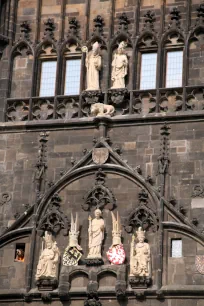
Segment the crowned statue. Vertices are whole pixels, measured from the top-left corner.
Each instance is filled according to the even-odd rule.
[[[133,234],[132,239],[131,245],[130,264],[130,276],[134,276],[145,277],[150,278],[151,276],[150,254],[150,247],[148,243],[144,242],[145,238],[145,232],[140,226],[137,232],[136,230],[136,234],[139,242],[135,244],[135,237]]]
[[[38,264],[37,266],[36,279],[37,280],[41,278],[57,278],[58,276],[58,266],[60,258],[60,252],[58,247],[56,241],[53,241],[52,234],[46,231],[45,230],[45,235],[43,238],[44,242],[42,244],[42,249]]]
[[[117,51],[114,55],[114,57],[112,63],[112,72],[111,79],[113,82],[111,89],[120,88],[125,88],[125,77],[127,74],[128,65],[128,61],[127,54],[126,56],[124,49],[125,51],[126,44],[123,40],[119,45]]]
[[[78,213],[76,213],[76,218],[74,222],[74,218],[72,212],[71,214],[71,227],[69,233],[69,243],[66,249],[65,250],[63,257],[63,265],[68,266],[77,266],[80,259],[82,255],[82,249],[78,242],[79,232],[79,222]]]
[[[101,63],[100,48],[99,43],[96,41],[92,46],[92,51],[88,53],[88,51],[87,47],[83,47],[81,51],[86,52],[86,59],[87,77],[87,89],[85,90],[89,91],[100,90],[99,81],[99,72],[101,69]]]
[[[89,215],[89,226],[88,230],[89,236],[89,252],[87,258],[88,259],[100,259],[101,257],[101,249],[104,238],[104,234],[105,224],[103,218],[101,217],[102,213],[100,209],[96,209],[94,215],[95,213],[95,217],[93,220]]]

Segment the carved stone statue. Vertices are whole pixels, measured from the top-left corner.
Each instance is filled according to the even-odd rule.
[[[92,221],[92,219],[89,215],[89,230],[88,228],[89,236],[89,252],[87,258],[90,259],[94,259],[101,258],[101,251],[102,243],[104,239],[104,233],[105,225],[104,221],[101,217],[102,212],[101,211],[100,209],[96,209],[95,212],[95,217]]]
[[[100,47],[98,42],[95,42],[92,47],[92,51],[89,53],[88,54],[88,50],[86,47],[86,59],[87,77],[87,91],[96,90],[100,90],[99,81],[99,72],[101,68],[101,57],[99,54]]]
[[[134,276],[145,277],[150,278],[151,274],[150,263],[150,248],[149,244],[144,242],[145,238],[145,230],[144,232],[140,226],[137,232],[136,231],[137,237],[139,242],[135,244],[135,237],[134,235],[132,236],[130,260],[130,276]]]
[[[96,103],[91,105],[91,115],[94,116],[109,116],[109,117],[114,115],[115,110],[114,106],[110,105],[106,105],[102,103]]]
[[[125,88],[125,77],[127,74],[128,60],[127,56],[124,52],[125,46],[126,45],[125,42],[121,42],[118,47],[118,49],[114,56],[112,63],[112,72],[111,79],[113,82],[112,89],[119,88]]]
[[[120,265],[118,264],[123,264],[125,260],[125,253],[122,242],[121,241],[121,236],[122,232],[121,227],[121,223],[120,218],[118,212],[117,213],[117,219],[115,216],[113,213],[114,212],[111,212],[112,218],[113,227],[112,234],[112,245],[109,249],[107,253],[107,256],[111,264],[115,264]]]
[[[63,257],[63,265],[68,266],[77,266],[78,264],[78,262],[82,255],[82,249],[80,245],[78,244],[79,228],[79,224],[78,215],[76,212],[76,220],[74,223],[74,219],[72,213],[71,214],[71,228],[69,234],[69,243],[66,249],[65,250]]]
[[[42,251],[40,256],[39,261],[37,266],[36,279],[37,280],[41,278],[57,278],[58,271],[58,267],[60,256],[60,252],[57,246],[57,245],[56,241],[53,241],[52,236],[52,234],[46,231],[45,234],[44,238],[43,238],[45,242],[45,247],[42,247]]]

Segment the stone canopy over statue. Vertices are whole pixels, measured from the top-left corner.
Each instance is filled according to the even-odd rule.
[[[121,88],[125,88],[125,77],[127,74],[128,64],[128,60],[127,56],[124,51],[126,44],[123,40],[119,45],[117,51],[114,55],[114,57],[112,63],[112,70],[111,79],[113,83],[111,89]]]
[[[99,43],[97,41],[93,44],[92,49],[93,50],[89,53],[88,54],[88,49],[85,47],[82,51],[86,52],[86,59],[87,77],[87,89],[85,90],[89,91],[100,90],[99,81],[99,72],[101,69],[101,57],[99,53],[100,49]]]
[[[148,282],[150,281],[151,275],[151,264],[150,247],[148,243],[144,242],[145,238],[145,232],[140,226],[136,234],[139,242],[135,244],[135,237],[133,234],[132,239],[131,245],[130,260],[130,273],[129,277],[131,278],[131,283],[132,281],[135,276],[138,280],[139,283],[141,278],[145,284],[146,280]]]
[[[92,261],[90,260],[97,261],[97,260],[102,263],[102,259],[101,252],[102,245],[104,238],[104,234],[105,224],[103,218],[101,218],[101,215],[102,213],[100,209],[96,209],[94,215],[95,213],[95,217],[93,220],[89,215],[89,226],[88,230],[89,238],[89,252],[87,258],[88,262]]]

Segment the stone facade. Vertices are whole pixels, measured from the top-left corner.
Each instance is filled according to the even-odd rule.
[[[53,306],[61,305],[82,306],[120,305],[137,306],[204,306],[203,286],[204,282],[204,177],[204,123],[203,90],[204,66],[203,62],[204,8],[200,0],[165,0],[116,0],[10,0],[0,3],[0,12],[5,15],[5,21],[0,23],[0,169],[1,176],[0,193],[0,305],[20,306],[28,304],[37,306],[49,303]],[[132,236],[141,225],[146,231],[146,238],[151,250],[151,281],[146,285],[136,282],[133,287],[128,280],[130,269],[130,247]],[[43,248],[43,237],[46,231],[51,231],[62,256],[55,284],[43,279],[40,285],[36,284],[35,277],[40,254]],[[105,222],[105,230],[102,248],[102,261],[93,265],[87,264],[89,215],[93,215],[96,207],[100,208]],[[100,91],[86,91],[86,78],[85,55],[81,51],[81,46],[87,46],[89,51],[96,40],[101,45],[102,68],[100,75]],[[121,41],[127,42],[128,72],[125,89],[111,89],[111,63],[118,46]],[[64,96],[63,89],[66,56],[72,56],[74,50],[75,55],[82,58],[80,95]],[[177,88],[165,88],[165,55],[168,50],[183,50],[183,71],[182,86]],[[55,96],[39,98],[39,85],[41,60],[50,58],[57,60],[57,72]],[[78,266],[64,266],[62,260],[64,252],[68,245],[71,220],[70,215],[79,216],[79,244],[83,251]],[[139,90],[141,59],[142,52],[158,52],[156,89]],[[121,218],[122,242],[126,256],[125,264],[111,265],[106,254],[112,244],[112,212],[116,215],[116,210]],[[115,108],[114,116],[91,116],[91,108],[94,103],[109,104]],[[172,241],[182,241],[182,256],[172,257]],[[17,252],[20,248],[24,260],[17,260]],[[103,201],[98,197],[99,191],[103,196]]]

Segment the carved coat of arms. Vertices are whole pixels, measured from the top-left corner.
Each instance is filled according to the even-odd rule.
[[[106,148],[94,148],[92,152],[92,158],[94,162],[94,163],[99,164],[104,164],[107,160],[109,156],[109,150]]]
[[[113,264],[119,265],[124,263],[125,259],[125,252],[122,244],[118,245],[116,245],[109,248],[108,252],[106,253],[109,261]]]
[[[82,253],[75,247],[67,247],[65,250],[63,257],[63,265],[66,266],[76,266],[78,265],[78,261],[79,261],[82,255]]]
[[[195,265],[197,270],[200,274],[204,274],[204,255],[197,255],[195,259]]]

